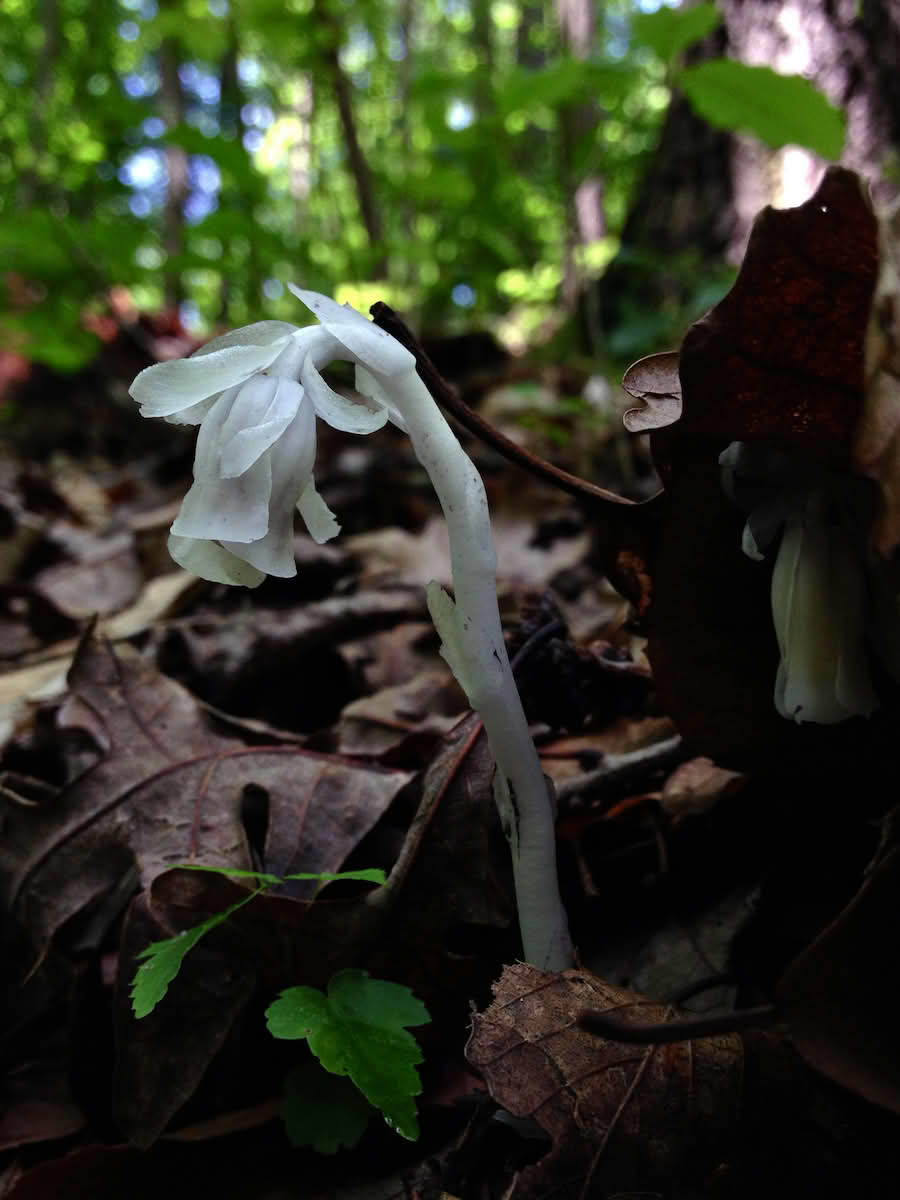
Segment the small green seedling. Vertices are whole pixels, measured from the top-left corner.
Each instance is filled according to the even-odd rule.
[[[419,1134],[414,1097],[422,1091],[416,1065],[422,1061],[421,1048],[405,1027],[426,1024],[431,1019],[423,1004],[405,986],[372,978],[363,970],[345,969],[332,976],[326,993],[311,987],[294,987],[284,991],[266,1011],[267,1025],[274,1038],[307,1040],[313,1053],[326,1070],[336,1076],[348,1076],[373,1107],[380,1109],[389,1125],[406,1138],[414,1141]],[[311,1107],[321,1101],[318,1093],[310,1097]]]
[[[406,986],[372,978],[364,971],[349,968],[333,975],[326,993],[304,985],[287,989],[265,1011],[269,1030],[275,1038],[306,1039],[316,1059],[296,1067],[286,1078],[282,1116],[291,1142],[329,1154],[356,1144],[377,1108],[390,1126],[410,1141],[418,1138],[415,1098],[422,1090],[416,1066],[422,1061],[421,1051],[406,1027],[429,1023],[429,1013]],[[131,991],[133,1012],[138,1019],[147,1016],[162,1001],[189,951],[210,931],[269,888],[294,880],[386,882],[384,872],[376,868],[338,873],[298,873],[283,877],[259,872],[192,865],[188,868],[255,880],[259,886],[227,909],[172,937],[153,943],[137,956],[144,960],[135,975]]]

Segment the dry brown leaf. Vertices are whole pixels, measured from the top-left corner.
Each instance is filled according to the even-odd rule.
[[[666,781],[660,799],[662,809],[669,816],[676,819],[684,816],[701,814],[710,811],[722,798],[732,795],[743,786],[746,777],[740,773],[717,766],[710,758],[697,757],[679,765]]]
[[[45,568],[36,575],[33,582],[37,591],[48,598],[66,615],[76,619],[119,612],[135,600],[143,584],[143,573],[136,554],[133,537],[129,532],[102,536],[78,530],[78,539],[69,539],[78,556],[75,561],[67,561]]]
[[[76,657],[68,680],[84,718],[70,709],[70,722],[80,721],[109,746],[101,760],[51,801],[32,808],[9,805],[0,863],[4,879],[4,896],[39,947],[44,947],[64,922],[111,890],[130,871],[143,888],[168,867],[196,859],[216,866],[251,867],[240,805],[249,788],[267,804],[263,868],[275,873],[336,870],[411,777],[405,772],[371,768],[287,746],[255,747],[214,733],[202,710],[186,690],[135,658],[118,658],[109,646],[86,638]]]
[[[405,683],[385,689],[352,702],[343,709],[336,733],[338,753],[359,757],[378,758],[391,754],[396,763],[398,750],[414,740],[421,755],[428,755],[442,735],[450,731],[468,708],[468,701],[448,670],[434,669],[421,672]]]
[[[672,424],[680,418],[682,410],[682,394],[678,368],[680,355],[676,350],[645,356],[630,366],[623,377],[622,385],[629,394],[642,402],[642,407],[628,409],[623,416],[623,424],[630,433],[640,433]]]
[[[575,1023],[586,1007],[634,1015],[638,1021],[664,1020],[667,1011],[578,969],[553,975],[521,962],[507,968],[495,989],[494,1003],[475,1018],[466,1056],[485,1078],[494,1101],[514,1116],[534,1119],[552,1139],[552,1147],[538,1163],[522,1171],[507,1195],[517,1200],[536,1200],[550,1196],[605,1197],[618,1189],[652,1192],[664,1185],[668,1192],[687,1171],[700,1174],[723,1157],[737,1116],[742,1084],[742,1050],[739,1038],[733,1035],[665,1046],[640,1046],[611,1042],[583,1031]]]

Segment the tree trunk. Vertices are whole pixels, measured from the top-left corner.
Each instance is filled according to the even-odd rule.
[[[178,308],[184,296],[180,269],[171,265],[184,251],[184,207],[188,192],[188,155],[182,147],[170,144],[166,148],[166,160],[168,179],[163,215],[163,246],[166,256],[164,279],[166,305],[170,308]],[[169,131],[184,123],[185,97],[179,73],[183,58],[180,46],[174,38],[163,38],[159,51],[160,85],[160,113]],[[163,7],[172,7],[172,0],[167,0]]]
[[[330,77],[337,106],[350,169],[355,185],[361,217],[367,233],[370,246],[375,256],[371,272],[373,279],[384,279],[387,273],[387,262],[384,245],[384,227],[376,197],[373,175],[359,140],[353,105],[352,82],[340,66],[339,51],[339,28],[335,19],[320,5],[315,11],[317,19],[331,34],[323,50],[323,60]]]
[[[562,107],[559,114],[560,158],[561,174],[568,210],[562,293],[563,302],[570,311],[574,311],[580,289],[576,252],[578,248],[602,237],[605,232],[602,180],[598,177],[577,179],[575,160],[578,143],[597,122],[596,105],[571,104]],[[557,10],[563,49],[576,58],[585,59],[590,55],[595,29],[595,15],[592,0],[557,0]],[[587,324],[593,340],[599,337],[599,330],[590,319]]]

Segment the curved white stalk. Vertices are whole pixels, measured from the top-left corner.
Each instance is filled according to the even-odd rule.
[[[282,322],[260,322],[214,340],[188,360],[154,365],[138,375],[130,390],[145,415],[200,425],[192,488],[173,527],[169,550],[187,569],[214,581],[257,586],[267,574],[289,577],[296,572],[292,546],[293,512],[298,507],[313,538],[323,542],[337,533],[338,524],[315,489],[313,478],[316,418],[353,433],[372,433],[389,419],[407,433],[438,494],[449,528],[455,602],[435,584],[428,586],[428,606],[442,639],[444,655],[482,719],[496,761],[495,796],[512,853],[516,893],[525,959],[547,970],[572,966],[573,954],[557,882],[553,805],[530,734],[505,650],[496,597],[496,559],[483,483],[418,375],[412,354],[390,335],[351,308],[289,284],[293,293],[320,319],[320,326],[300,329]],[[332,358],[345,358],[357,364],[357,385],[366,402],[362,404],[331,391],[319,372]]]
[[[558,889],[553,804],[527,724],[506,651],[496,597],[496,558],[483,482],[417,373],[413,371],[388,379],[371,372],[399,409],[416,454],[431,479],[445,516],[449,533],[455,602],[435,582],[428,586],[428,607],[442,640],[442,653],[482,719],[497,766],[495,796],[511,850],[520,927],[525,960],[544,969],[561,970],[573,966],[573,953],[567,920]]]

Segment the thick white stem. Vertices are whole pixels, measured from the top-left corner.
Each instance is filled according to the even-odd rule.
[[[416,454],[431,479],[445,516],[449,533],[455,603],[434,583],[428,589],[429,609],[443,641],[442,652],[482,719],[497,766],[495,793],[503,826],[511,848],[520,927],[525,960],[544,969],[559,970],[573,966],[573,950],[558,886],[553,805],[530,733],[506,653],[496,596],[496,557],[483,482],[415,370],[406,375],[377,378],[402,414]]]

